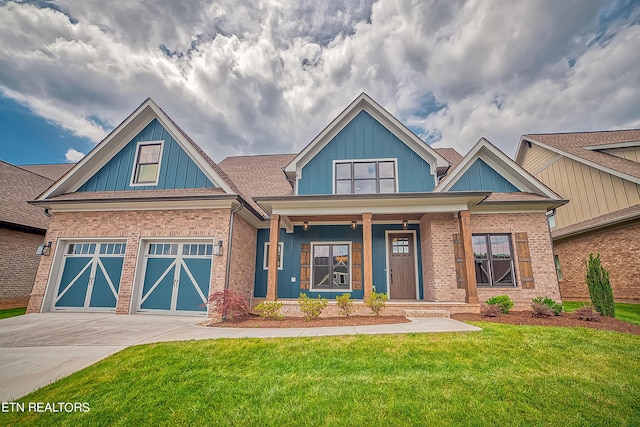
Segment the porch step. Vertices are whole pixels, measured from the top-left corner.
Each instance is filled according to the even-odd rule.
[[[403,313],[404,317],[413,318],[449,318],[451,313],[447,310],[423,309],[411,309],[409,310],[404,310]]]

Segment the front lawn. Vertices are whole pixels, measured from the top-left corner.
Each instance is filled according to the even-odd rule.
[[[619,303],[615,303],[615,318],[624,321],[631,323],[640,325],[640,304]],[[571,312],[578,308],[587,303],[583,302],[576,302],[568,301],[563,303],[566,312]]]
[[[88,402],[90,412],[0,414],[0,420],[9,425],[224,425],[241,426],[354,425],[358,426],[433,425],[636,425],[640,419],[640,336],[578,328],[557,328],[507,325],[477,322],[485,330],[475,333],[325,337],[317,338],[217,340],[154,344],[129,348],[86,369],[27,396],[20,402]]]
[[[3,319],[17,316],[25,314],[26,310],[26,306],[22,308],[16,308],[10,309],[0,310],[0,319]]]

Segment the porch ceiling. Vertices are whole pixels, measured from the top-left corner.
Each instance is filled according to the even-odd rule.
[[[307,216],[289,216],[288,218],[293,222],[302,222],[306,221],[311,223],[316,222],[340,222],[349,223],[352,221],[362,222],[362,215],[309,215]],[[412,221],[416,221],[420,220],[423,214],[417,213],[412,213],[410,214],[378,214],[372,216],[372,221],[401,221],[405,219]]]

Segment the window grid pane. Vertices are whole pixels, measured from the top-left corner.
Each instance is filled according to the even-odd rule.
[[[514,286],[516,285],[512,252],[511,235],[499,234],[486,234],[484,235],[473,235],[472,237],[475,262],[476,281],[479,286]]]
[[[349,269],[350,257],[350,250],[348,244],[332,244],[328,245],[313,245],[313,277],[312,290],[331,289],[350,289],[350,273]]]
[[[334,176],[335,188],[335,194],[349,194],[353,193],[358,194],[391,193],[396,193],[396,165],[395,161],[385,161],[357,162],[346,162],[336,163]]]

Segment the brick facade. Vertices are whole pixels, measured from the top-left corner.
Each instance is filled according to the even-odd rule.
[[[162,210],[95,212],[59,212],[53,213],[45,240],[52,242],[51,256],[41,257],[27,311],[29,313],[48,311],[49,307],[42,307],[47,286],[50,280],[52,288],[56,286],[56,278],[50,279],[52,264],[56,257],[54,255],[60,239],[81,239],[122,238],[127,244],[117,304],[116,313],[125,314],[136,310],[132,301],[133,286],[138,262],[140,240],[156,238],[199,238],[206,237],[216,241],[223,240],[223,247],[227,246],[230,209],[195,209],[193,210]],[[223,251],[223,256],[214,256],[212,264],[210,292],[224,288],[227,252]]]
[[[25,307],[32,289],[40,257],[35,254],[38,247],[44,240],[44,234],[31,233],[4,228],[0,228],[0,273],[0,306],[6,308],[18,306]]]
[[[232,241],[233,239],[230,270],[229,289],[240,292],[248,298],[252,297],[254,289],[257,230],[243,218],[236,214],[234,220]]]
[[[621,227],[588,234],[573,238],[559,240],[554,243],[554,252],[559,258],[562,275],[560,283],[560,290],[563,299],[590,301],[589,294],[585,279],[587,261],[590,253],[600,253],[602,265],[610,271],[610,279],[612,286],[615,300],[622,302],[640,302],[640,265],[637,261],[640,251],[640,222],[635,223]]]
[[[497,287],[493,288],[478,287],[478,296],[481,302],[495,295],[508,294],[519,308],[528,308],[532,298],[545,295],[560,302],[560,294],[553,261],[551,242],[545,213],[502,213],[500,214],[471,214],[472,233],[511,233],[514,261],[518,286],[514,288]],[[422,243],[424,295],[427,301],[464,302],[465,290],[457,288],[454,260],[453,234],[459,233],[459,222],[452,214],[426,214],[421,218],[420,229]],[[532,268],[535,282],[535,289],[523,289],[517,266],[518,255],[513,234],[526,231],[528,237]]]

